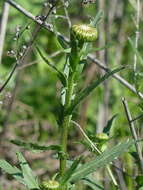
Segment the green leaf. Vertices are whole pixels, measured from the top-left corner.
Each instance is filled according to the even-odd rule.
[[[14,165],[14,167],[11,165],[5,160],[2,160],[1,158],[0,163],[0,168],[6,172],[6,173],[10,174],[21,183],[24,184],[25,184],[21,170],[20,170],[16,167]]]
[[[115,69],[112,71],[107,72],[106,74],[97,80],[97,79],[87,87],[79,93],[78,94],[72,104],[69,108],[66,113],[70,115],[77,105],[85,98],[96,88],[103,82],[111,76],[116,73],[124,69],[126,67],[122,67]]]
[[[114,114],[116,115],[113,115],[111,119],[107,122],[107,124],[104,128],[103,133],[109,134],[110,130],[112,126],[113,122],[117,116],[119,114]]]
[[[65,40],[62,36],[57,34],[57,38],[59,43],[63,49],[65,49],[69,48],[69,43],[65,41]]]
[[[37,50],[42,59],[55,71],[56,71],[57,75],[59,79],[63,85],[64,86],[66,86],[67,82],[66,76],[59,70],[57,68],[54,64],[50,63],[48,59],[42,54],[41,50],[37,47],[36,48]]]
[[[95,17],[96,18],[92,19],[90,25],[94,27],[96,27],[96,26],[103,17],[104,13],[101,9],[100,12],[99,10]]]
[[[128,140],[128,141],[121,143],[117,145],[112,148],[105,151],[99,156],[97,157],[93,160],[87,163],[86,163],[80,167],[74,173],[70,179],[71,182],[75,182],[81,179],[86,177],[88,175],[96,171],[96,170],[105,166],[111,162],[119,156],[124,152],[128,151],[129,147],[135,143],[135,141],[133,140]]]
[[[33,173],[27,162],[23,156],[19,151],[17,154],[18,159],[20,163],[20,165],[22,172],[25,183],[29,189],[39,189],[39,186],[37,181],[33,174]]]
[[[34,143],[26,143],[22,141],[16,140],[11,140],[10,142],[16,145],[24,148],[28,150],[38,150],[42,151],[53,150],[60,151],[61,149],[62,148],[58,145],[56,145],[42,146],[41,145]]]
[[[75,170],[78,166],[82,158],[83,157],[81,157],[77,158],[72,164],[71,167],[67,170],[65,174],[61,180],[61,183],[59,184],[63,185],[67,183],[75,171]]]
[[[102,186],[100,186],[102,185],[98,183],[100,182],[97,182],[94,178],[93,180],[92,176],[84,178],[81,180],[88,186],[92,189],[95,190],[104,190],[104,187]]]
[[[113,45],[112,41],[111,43],[109,43],[102,47],[94,48],[93,47],[91,43],[85,43],[81,52],[82,58],[83,59],[87,59],[87,55],[90,53],[97,52],[95,51],[100,51],[106,49],[107,49],[113,46]]]

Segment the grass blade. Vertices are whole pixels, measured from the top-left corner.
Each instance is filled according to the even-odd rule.
[[[99,10],[94,19],[92,19],[90,25],[94,27],[96,27],[96,26],[102,18],[103,18],[104,14],[103,10]]]
[[[87,163],[86,163],[76,170],[76,171],[72,176],[70,179],[71,182],[74,182],[86,177],[88,175],[96,171],[96,170],[105,166],[111,162],[119,156],[124,152],[128,151],[129,147],[135,143],[135,141],[133,140],[128,140],[128,141],[121,143],[113,147],[113,148],[103,152],[102,154],[95,159]]]
[[[104,190],[104,187],[100,185],[102,184],[98,184],[100,183],[98,182],[90,176],[91,177],[87,177],[81,180],[85,183],[84,184],[88,185],[91,189],[96,190]]]
[[[83,157],[80,157],[78,158],[73,162],[71,166],[67,171],[61,180],[61,183],[59,184],[63,185],[68,182],[68,181],[72,175],[75,171],[79,164],[82,158]]]

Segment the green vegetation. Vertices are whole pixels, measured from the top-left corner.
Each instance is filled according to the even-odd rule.
[[[143,23],[141,10],[143,3],[139,0],[129,0],[121,2],[110,0],[110,2],[94,0],[81,1],[71,0],[52,0],[42,1],[36,0],[32,2],[25,0],[19,2],[15,0],[0,1],[0,21],[1,25],[0,32],[0,41],[1,45],[0,54],[0,143],[0,166],[1,170],[0,179],[0,190],[25,189],[34,190],[98,190],[102,189],[109,190],[126,190],[143,189],[143,158],[142,151],[143,91],[142,81],[143,63],[142,40]]]

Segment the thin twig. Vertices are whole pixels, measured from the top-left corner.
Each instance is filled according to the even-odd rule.
[[[55,18],[58,19],[56,18],[61,18],[67,20],[67,17],[63,15],[57,15],[56,13]]]
[[[8,83],[12,77],[18,65],[16,62],[15,64],[7,79],[4,83],[0,88],[0,93],[1,93]]]
[[[136,29],[135,36],[135,48],[138,49],[139,35],[139,31],[140,17],[140,0],[137,0],[136,3],[136,21],[135,25]],[[134,59],[134,71],[136,75],[137,65],[137,56],[135,52]]]
[[[15,1],[11,0],[9,0],[5,1],[22,13],[27,17],[35,22],[40,25],[42,25],[42,26],[50,31],[52,31],[51,26],[51,25],[45,22],[44,22],[40,19],[39,19],[31,13],[29,12],[17,3]]]
[[[42,61],[40,59],[38,60],[36,60],[26,64],[27,65],[23,65],[19,67],[18,66],[18,70],[20,70],[28,67],[38,63],[38,61]],[[61,51],[57,51],[50,55],[49,54],[49,58],[51,58],[55,57],[60,54],[64,52],[60,50]]]
[[[40,27],[42,27],[48,30],[48,31],[53,33],[54,32],[53,29],[52,25],[46,22],[43,22],[43,21],[39,19],[31,13],[25,9],[17,3],[15,1],[11,0],[7,0],[7,4],[8,3],[19,11],[27,17],[35,22],[40,25],[42,26]],[[69,39],[62,35],[61,33],[57,32],[57,35],[62,38],[65,42],[69,42]]]
[[[138,116],[137,117],[132,119],[130,122],[133,122],[139,119],[143,118],[143,114],[142,114]]]
[[[62,1],[64,7],[65,15],[69,26],[69,30],[71,27],[71,22],[67,9],[66,4],[65,6],[65,1],[63,0]]]
[[[71,123],[72,123],[78,127],[83,135],[90,144],[92,148],[98,152],[100,155],[102,153],[95,145],[89,138],[84,131],[80,125],[76,122],[72,120],[71,119]]]
[[[39,60],[34,60],[36,61],[33,61],[24,65],[21,66],[16,69],[21,70],[22,70],[33,65],[38,63]]]
[[[9,12],[9,4],[6,2],[5,1],[3,8],[2,17],[0,25],[0,63],[1,63],[3,51],[5,37],[7,24]]]
[[[128,104],[125,98],[122,98],[122,101],[126,115],[130,129],[132,136],[135,141],[135,144],[136,150],[138,154],[140,165],[140,166],[142,170],[143,173],[143,160],[141,148],[140,144],[138,143],[138,139],[134,124],[132,121],[132,117],[129,109]]]
[[[131,91],[137,95],[139,95],[142,100],[143,98],[143,94],[141,92],[137,92],[137,90],[133,87],[135,86],[133,86],[120,76],[117,74],[113,74],[112,77],[116,79],[122,84],[125,86]],[[94,63],[102,69],[107,72],[111,71],[110,70],[109,68],[105,66],[102,62],[95,58],[94,57],[93,55],[89,55],[88,58]]]
[[[118,182],[120,189],[121,190],[127,190],[127,186],[125,182],[124,175],[125,175],[123,170],[119,168],[122,168],[121,164],[119,160],[116,160],[116,162],[114,162],[114,167],[116,174],[118,178]],[[127,176],[130,177],[132,176]]]

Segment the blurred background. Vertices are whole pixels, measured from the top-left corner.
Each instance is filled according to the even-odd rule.
[[[12,163],[16,163],[16,159],[15,152],[19,150],[23,151],[25,156],[35,173],[43,180],[47,175],[51,176],[58,170],[58,162],[53,152],[35,154],[21,149],[9,142],[10,139],[20,139],[29,142],[37,142],[40,144],[55,144],[59,142],[59,131],[56,119],[59,110],[60,92],[61,85],[56,76],[41,58],[35,49],[35,45],[39,47],[45,56],[59,68],[62,69],[64,65],[66,56],[55,35],[43,28],[41,28],[33,44],[22,61],[17,68],[13,76],[5,88],[0,95],[0,157],[6,159]],[[99,35],[98,39],[93,45],[96,51],[93,50],[93,55],[110,69],[120,66],[125,66],[125,69],[119,73],[122,77],[141,92],[143,89],[142,75],[143,67],[138,58],[143,55],[143,39],[142,35],[143,27],[143,1],[140,2],[139,28],[137,24],[137,5],[135,0],[126,0],[122,1],[116,0],[97,0],[90,3],[84,3],[80,0],[69,0],[69,6],[59,5],[48,17],[47,22],[54,27],[54,31],[59,32],[69,38],[70,28],[70,24],[85,23],[90,23],[90,20],[95,17],[99,10],[103,12],[102,17],[97,26]],[[74,116],[75,119],[89,135],[102,132],[108,121],[113,116],[117,114],[110,132],[113,139],[113,144],[130,137],[131,136],[121,99],[123,96],[127,99],[133,118],[142,114],[142,100],[135,94],[115,79],[111,78],[92,93],[80,106]],[[2,20],[4,13],[5,15],[6,32],[4,39],[4,44],[0,39],[0,46],[3,48],[0,51],[0,86],[4,83],[16,62],[15,55],[20,59],[27,48],[30,41],[35,34],[38,25],[13,6],[2,0],[0,2],[0,19],[1,25],[0,32],[2,29]],[[130,176],[135,176],[138,169],[134,169],[135,161],[131,155],[127,154],[116,164],[130,175],[124,176],[126,180],[120,189],[135,189],[134,182]],[[15,1],[39,20],[49,9],[49,1],[39,0],[30,1],[28,0]],[[84,70],[83,76],[79,80],[79,89],[86,86],[100,75],[104,73],[95,63],[89,61]],[[88,154],[82,143],[77,143],[78,140],[82,140],[82,136],[78,129],[72,128],[70,135],[69,149],[71,158],[80,154]],[[0,189],[10,190],[11,189],[24,189],[24,187],[19,185],[16,181],[5,175],[1,174],[0,179]],[[96,177],[104,184],[104,189],[112,189],[109,177],[106,173],[102,176],[99,172]],[[139,38],[137,48],[138,52],[136,58],[137,65],[135,69],[135,51],[128,39],[131,39],[136,49],[137,32],[139,32]],[[136,121],[136,130],[142,139],[142,118]],[[118,172],[115,172],[118,177]]]

